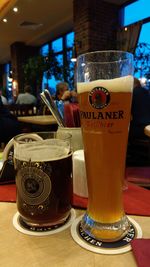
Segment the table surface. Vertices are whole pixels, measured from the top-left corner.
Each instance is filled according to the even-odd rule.
[[[148,136],[150,137],[150,125],[147,125],[144,129],[144,133]]]
[[[36,116],[37,115],[33,116],[22,116],[18,117],[18,121],[26,123],[34,124],[43,125],[48,125],[57,124],[56,120],[55,119],[52,115],[42,115]]]
[[[82,248],[77,244],[75,243],[70,234],[70,229],[68,229],[56,234],[42,237],[32,236],[25,235],[19,232],[13,227],[12,222],[13,215],[16,213],[16,203],[0,203],[1,225],[0,230],[1,234],[0,251],[1,256],[0,259],[0,266],[5,267],[50,267],[48,266],[57,267],[117,267],[128,267],[126,266],[136,267],[137,266],[132,252],[128,252],[124,254],[118,255],[102,255],[93,253],[86,250]],[[149,229],[150,221],[150,217],[132,216],[141,226],[143,231],[143,237],[150,238],[150,233]],[[78,217],[83,211],[76,211]]]

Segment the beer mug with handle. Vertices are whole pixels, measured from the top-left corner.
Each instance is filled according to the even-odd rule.
[[[43,227],[47,227],[59,225],[65,223],[70,214],[71,209],[72,189],[72,162],[71,139],[71,135],[67,133],[47,132],[34,133],[32,139],[23,138],[24,134],[14,137],[14,162],[16,173],[17,201],[17,208],[22,221],[29,226]]]
[[[130,117],[131,100],[133,84],[133,55],[129,53],[120,51],[100,51],[84,54],[79,56],[77,62],[77,88],[79,97],[80,113],[84,147],[85,159],[89,198],[87,211],[83,217],[81,225],[84,231],[91,236],[99,240],[110,242],[121,239],[127,232],[129,228],[129,221],[124,211],[122,197],[122,188],[125,171],[125,163]]]

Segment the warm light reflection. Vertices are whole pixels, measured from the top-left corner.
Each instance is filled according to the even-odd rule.
[[[145,86],[147,81],[148,80],[144,77],[143,77],[139,79],[143,87],[144,86]]]
[[[18,81],[17,80],[13,80],[12,85],[12,89],[13,97],[17,97],[18,93]]]
[[[7,23],[7,19],[5,17],[3,20],[4,23]]]
[[[7,6],[10,1],[11,0],[0,0],[0,12]]]
[[[10,10],[13,8],[17,1],[18,0],[0,0],[0,19],[3,19],[4,17],[9,11]]]
[[[71,58],[71,59],[72,62],[76,62],[78,60],[75,58]]]
[[[18,8],[16,7],[14,7],[13,10],[15,13],[18,12]]]

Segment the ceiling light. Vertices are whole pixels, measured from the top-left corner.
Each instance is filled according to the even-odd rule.
[[[14,7],[13,10],[14,12],[18,12],[18,8],[16,7]]]
[[[75,58],[71,58],[71,62],[76,62],[78,60]]]
[[[5,17],[3,20],[4,23],[7,23],[7,19]]]

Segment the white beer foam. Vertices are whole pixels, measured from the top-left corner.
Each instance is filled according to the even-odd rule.
[[[122,77],[113,79],[101,80],[97,80],[89,82],[87,82],[77,83],[77,90],[79,94],[82,93],[86,92],[90,92],[94,87],[102,87],[106,88],[109,92],[131,92],[133,87],[133,76],[130,75]]]
[[[35,141],[27,143],[16,144],[15,146],[14,153],[14,157],[17,159],[24,161],[40,162],[57,160],[59,159],[66,158],[68,155],[70,151],[70,144],[65,141],[56,139],[46,139],[48,140],[36,141]]]

